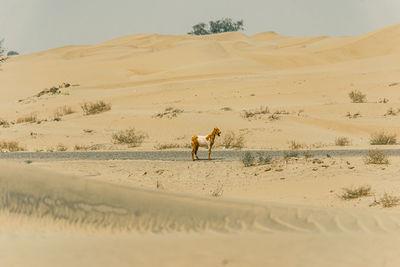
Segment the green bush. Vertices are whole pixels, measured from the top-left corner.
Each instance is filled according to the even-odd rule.
[[[192,26],[192,31],[187,34],[194,35],[206,35],[219,33],[228,32],[232,32],[244,30],[243,21],[244,20],[234,21],[229,18],[226,18],[218,20],[209,22],[209,26],[202,22]]]

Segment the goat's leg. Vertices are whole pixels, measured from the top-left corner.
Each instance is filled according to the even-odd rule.
[[[195,160],[194,157],[195,148],[192,144],[192,150],[191,154],[193,162]]]
[[[199,146],[196,146],[195,153],[196,159],[199,160],[199,156],[198,158],[197,154]]]

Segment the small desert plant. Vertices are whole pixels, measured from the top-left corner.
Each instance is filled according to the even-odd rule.
[[[16,120],[16,123],[33,123],[37,122],[37,115],[33,113],[30,114],[22,117],[21,117]]]
[[[228,131],[223,135],[222,146],[225,148],[236,148],[240,149],[243,148],[245,140],[244,136],[243,134],[237,135],[232,131]]]
[[[177,115],[184,112],[184,111],[185,110],[172,107],[168,107],[162,112],[156,114],[152,117],[158,118],[162,118],[167,117],[165,118],[171,119],[177,117]]]
[[[289,145],[289,149],[294,150],[296,150],[301,149],[306,147],[306,145],[304,144],[299,143],[294,140],[290,141]]]
[[[384,165],[389,164],[389,161],[386,155],[382,151],[374,150],[370,150],[367,154],[364,159],[365,164],[371,164]]]
[[[71,107],[67,106],[65,106],[57,108],[55,112],[54,113],[54,117],[57,118],[64,117],[62,116],[68,115],[74,113],[74,112]]]
[[[251,153],[247,151],[242,158],[242,162],[245,167],[247,167],[254,166],[255,162],[255,158],[254,157]]]
[[[84,115],[91,115],[100,113],[108,111],[111,109],[111,104],[107,104],[103,101],[98,101],[96,102],[87,102],[82,104],[81,107],[84,113]]]
[[[274,113],[272,114],[267,118],[272,121],[277,120],[281,119],[280,118],[279,114],[278,113]]]
[[[9,126],[9,122],[5,120],[0,118],[0,126],[5,127],[3,128],[8,128]]]
[[[65,145],[61,144],[58,144],[56,148],[57,151],[60,152],[64,152],[68,150],[68,149]]]
[[[362,186],[355,188],[343,188],[343,192],[344,191],[339,197],[345,200],[355,199],[357,198],[369,196],[371,195],[371,186],[367,185],[363,186]]]
[[[335,145],[338,146],[346,146],[350,145],[350,140],[346,137],[337,137],[335,140]]]
[[[171,149],[176,148],[180,148],[181,146],[182,145],[171,143],[167,144],[158,144],[154,146],[155,149],[160,150]]]
[[[265,107],[261,106],[259,107],[261,108],[250,110],[243,110],[241,115],[243,118],[251,120],[252,119],[257,119],[266,114],[270,113],[269,109],[266,105]]]
[[[379,132],[381,133],[375,133],[371,135],[370,144],[373,145],[391,145],[396,144],[397,140],[397,135],[395,134],[387,134],[383,132]]]
[[[353,114],[352,114],[349,112],[347,112],[346,117],[351,118],[349,119],[353,119],[361,117],[361,114],[358,112],[357,112]]]
[[[400,203],[400,198],[395,196],[388,195],[386,192],[383,197],[382,196],[378,202],[380,204],[385,208],[393,207],[399,205]]]
[[[232,108],[228,107],[224,107],[220,109],[223,111],[232,111]]]
[[[368,100],[366,100],[366,95],[357,90],[355,90],[349,93],[350,100],[351,98],[352,103],[364,103]]]
[[[385,114],[383,115],[386,116],[396,116],[398,113],[398,109],[397,111],[392,108],[389,108]]]
[[[74,151],[92,151],[97,150],[104,149],[104,145],[99,144],[95,144],[93,145],[75,145],[74,147]]]
[[[112,135],[112,140],[113,138],[114,143],[121,144],[126,144],[130,147],[136,147],[141,145],[145,138],[147,138],[147,134],[144,133],[140,131],[136,131],[134,127],[130,129],[122,130]]]
[[[221,197],[223,193],[223,184],[219,184],[215,189],[211,191],[211,196],[216,197]]]
[[[23,151],[26,150],[18,145],[20,144],[16,141],[1,141],[0,144],[0,149],[9,151],[10,152]]]

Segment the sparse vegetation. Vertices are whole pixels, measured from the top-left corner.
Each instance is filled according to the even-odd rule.
[[[57,151],[60,152],[64,152],[68,150],[67,146],[66,146],[62,144],[58,144],[56,148]]]
[[[180,109],[172,107],[168,107],[162,112],[156,114],[152,117],[159,118],[164,118],[164,117],[169,119],[176,118],[178,114],[182,113],[185,111],[182,109]]]
[[[382,132],[378,132],[380,133],[375,133],[371,135],[370,144],[373,145],[393,145],[397,143],[397,135],[395,134],[389,134]]]
[[[252,153],[247,151],[242,158],[242,162],[245,167],[247,167],[254,166],[255,162],[255,157],[251,154]]]
[[[55,112],[54,113],[54,118],[60,118],[66,115],[67,115],[71,114],[75,112],[71,107],[67,106],[64,106],[57,108]]]
[[[5,120],[0,118],[0,126],[2,126],[4,128],[8,128],[10,126],[8,121]]]
[[[96,144],[94,145],[75,145],[74,147],[74,151],[93,151],[97,150],[104,149],[104,145],[100,144]]]
[[[174,143],[171,143],[167,144],[158,144],[153,147],[158,150],[172,149],[176,148],[180,148],[183,147],[179,144]]]
[[[400,109],[394,110],[396,109],[391,108],[390,107],[384,115],[385,116],[397,116],[400,111]]]
[[[355,90],[349,93],[350,100],[351,98],[352,103],[363,103],[367,102],[366,95],[361,92],[357,90]]]
[[[277,120],[281,119],[280,118],[279,114],[278,113],[274,113],[272,114],[267,118],[272,121]]]
[[[269,109],[266,105],[265,107],[261,106],[259,107],[261,108],[250,110],[243,110],[241,116],[244,118],[249,120],[254,119],[258,119],[262,117],[263,115],[268,114],[270,113]]]
[[[365,164],[370,164],[385,165],[389,164],[389,161],[386,155],[382,151],[376,150],[370,150],[367,154],[364,159]]]
[[[225,148],[235,148],[239,149],[243,148],[245,140],[245,138],[243,134],[236,135],[233,131],[228,131],[223,135],[222,146]]]
[[[228,107],[224,107],[220,109],[223,111],[232,111],[232,108]]]
[[[81,107],[84,113],[84,115],[91,115],[100,113],[108,111],[111,109],[111,104],[107,104],[103,101],[98,101],[96,102],[87,102],[81,105]]]
[[[357,113],[352,114],[349,112],[347,112],[346,117],[350,118],[348,119],[353,119],[361,117],[361,116],[360,112],[355,112]]]
[[[130,147],[136,147],[141,145],[145,138],[147,138],[147,134],[144,134],[146,133],[140,131],[136,131],[134,127],[130,129],[122,130],[118,132],[113,134],[112,137],[113,142],[117,144],[126,144]]]
[[[355,188],[343,188],[343,192],[344,191],[340,196],[343,200],[347,200],[354,199],[358,198],[363,197],[371,196],[371,186],[367,185],[363,186],[362,186]]]
[[[400,198],[395,196],[388,195],[386,192],[380,199],[380,200],[377,202],[383,206],[381,207],[388,208],[393,207],[399,205],[400,203]]]
[[[294,150],[303,149],[301,148],[305,148],[308,147],[304,144],[299,143],[294,140],[290,141],[289,145],[289,149]]]
[[[33,123],[37,122],[37,115],[33,113],[30,114],[19,118],[17,118],[16,123]]]
[[[5,150],[11,152],[22,151],[26,150],[22,147],[21,147],[17,141],[1,141],[0,144],[0,148],[1,150]]]
[[[216,197],[221,197],[223,193],[223,184],[219,184],[215,189],[211,191],[211,196]]]
[[[337,137],[335,140],[335,145],[338,146],[346,146],[350,145],[350,140],[346,137]]]
[[[70,83],[64,83],[58,86],[54,86],[48,89],[47,88],[43,90],[36,95],[36,97],[40,97],[44,95],[52,95],[59,94],[61,93],[61,89],[70,87],[71,86]]]

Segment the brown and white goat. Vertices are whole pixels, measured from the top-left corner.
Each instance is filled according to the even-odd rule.
[[[221,132],[219,128],[214,128],[214,129],[211,134],[210,134],[206,136],[193,136],[192,139],[191,143],[192,147],[192,159],[194,162],[194,155],[195,155],[197,160],[199,160],[198,155],[197,157],[197,152],[200,146],[209,148],[208,149],[208,158],[210,161],[211,150],[213,145],[215,141],[216,136],[220,136]]]

